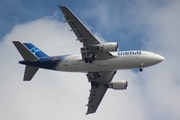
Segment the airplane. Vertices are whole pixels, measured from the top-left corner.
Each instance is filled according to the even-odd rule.
[[[50,56],[46,54],[38,48],[31,43],[22,43],[19,41],[12,41],[15,46],[23,58],[24,60],[19,61],[19,63],[25,65],[25,71],[23,81],[30,81],[38,70],[40,68],[59,71],[74,72],[79,72],[86,73],[87,78],[91,85],[90,94],[88,98],[88,102],[87,106],[88,108],[86,114],[90,114],[95,113],[105,94],[108,88],[111,88],[115,90],[123,90],[127,88],[128,82],[124,80],[121,80],[117,82],[111,82],[117,70],[126,69],[139,69],[142,73],[143,68],[151,66],[161,62],[164,60],[164,57],[158,54],[151,52],[141,50],[137,50],[123,51],[118,50],[118,42],[111,42],[103,43],[98,40],[91,32],[75,15],[68,7],[64,6],[58,6],[64,15],[65,20],[71,28],[71,32],[72,30],[78,39],[75,39],[83,44],[82,48],[80,48],[81,52],[79,55],[66,55]]]

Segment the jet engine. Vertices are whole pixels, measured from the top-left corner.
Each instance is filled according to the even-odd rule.
[[[107,43],[99,44],[98,47],[99,50],[104,50],[102,51],[108,52],[117,51],[118,49],[118,43],[116,42],[109,42]]]
[[[117,90],[122,90],[127,88],[128,84],[128,82],[124,80],[123,80],[116,82],[112,82],[108,84],[108,88],[111,88]]]

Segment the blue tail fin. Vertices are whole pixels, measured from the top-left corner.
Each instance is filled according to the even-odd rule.
[[[33,44],[29,43],[23,43],[31,52],[39,58],[44,57],[48,57],[48,55],[47,55],[35,46]]]
[[[41,57],[47,57],[47,55],[40,50],[30,43],[22,43],[18,41],[12,41],[15,46],[21,55],[24,59],[26,61],[32,61],[32,62],[37,60]],[[39,68],[37,67],[26,65],[24,76],[24,81],[30,81],[35,74],[38,70]]]

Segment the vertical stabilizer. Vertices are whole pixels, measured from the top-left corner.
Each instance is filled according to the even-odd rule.
[[[23,43],[23,45],[25,45],[33,54],[39,58],[44,57],[48,57],[48,55],[46,54],[38,48],[31,43]]]
[[[13,43],[21,55],[25,61],[34,62],[38,60],[43,57],[48,57],[48,55],[47,55],[35,46],[33,44],[29,43],[22,43],[18,41],[13,41]],[[36,67],[27,65],[26,64],[24,76],[23,80],[26,81],[30,81],[38,70],[40,68]]]

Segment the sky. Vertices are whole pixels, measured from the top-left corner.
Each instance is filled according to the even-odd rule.
[[[65,0],[67,1],[57,0],[50,1],[34,0],[29,1],[19,0],[0,0],[0,53],[1,57],[0,68],[0,119],[7,120],[50,120],[57,120],[61,119],[69,120],[73,119],[86,120],[107,120],[111,119],[116,120],[130,120],[134,119],[141,120],[180,120],[180,78],[179,69],[180,33],[180,0],[116,0],[89,0],[85,1],[81,0]],[[41,69],[37,72],[31,82],[23,82],[24,66],[17,63],[22,58],[12,43],[12,41],[31,42],[39,48],[49,55],[74,54],[79,54],[82,44],[76,41],[76,37],[70,30],[68,24],[64,22],[63,15],[57,6],[58,4],[68,6],[82,21],[102,42],[118,42],[120,50],[135,50],[140,49],[155,52],[165,57],[165,61],[157,65],[151,67],[145,68],[143,72],[138,72],[138,70],[119,70],[112,81],[127,80],[129,85],[127,90],[108,90],[95,114],[85,115],[87,109],[86,105],[88,100],[90,85],[84,73],[73,73],[52,71]]]

